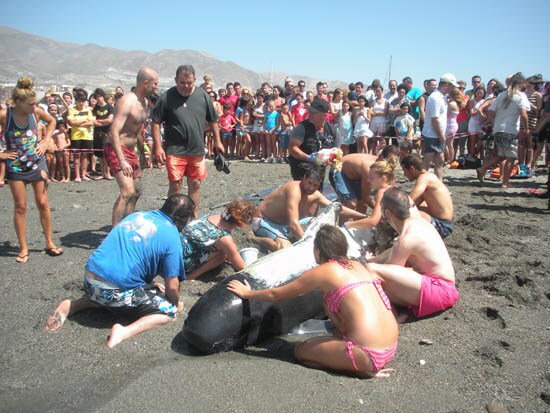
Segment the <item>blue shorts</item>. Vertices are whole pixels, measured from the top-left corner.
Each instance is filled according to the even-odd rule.
[[[329,178],[330,182],[336,193],[341,202],[346,202],[352,200],[357,200],[361,199],[361,185],[360,181],[353,181],[349,179],[346,175],[331,168],[329,174]]]
[[[258,223],[252,227],[255,235],[261,237],[266,237],[275,240],[278,238],[289,240],[289,236],[291,235],[289,231],[289,226],[275,223],[266,219],[267,218],[263,218],[258,221]],[[300,225],[306,225],[310,222],[313,217],[305,217],[299,220]]]
[[[280,141],[281,149],[287,149],[289,145],[289,141],[290,133],[289,131],[282,131],[280,134]]]
[[[423,136],[422,136],[424,147],[424,153],[444,153],[446,144],[445,143],[440,143],[440,142],[439,138],[430,138]]]
[[[440,234],[441,238],[445,238],[450,235],[453,231],[454,225],[452,221],[440,219],[432,217],[431,217],[430,221],[439,234]]]
[[[233,133],[231,132],[221,132],[221,138],[224,139],[231,139],[233,137]]]
[[[141,287],[125,290],[105,281],[101,281],[92,277],[87,271],[83,281],[85,293],[88,299],[101,305],[139,318],[147,315],[156,314],[160,314],[175,318],[177,314],[177,307],[162,296],[158,294],[155,288],[149,289]]]

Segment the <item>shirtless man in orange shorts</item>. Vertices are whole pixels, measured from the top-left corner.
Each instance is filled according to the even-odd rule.
[[[158,90],[158,72],[148,67],[142,67],[138,72],[134,91],[126,94],[118,100],[115,110],[114,118],[109,131],[109,137],[104,149],[104,157],[112,171],[119,186],[120,193],[113,207],[112,222],[113,227],[125,217],[134,211],[137,202],[141,193],[141,175],[140,162],[135,151],[136,145],[142,150],[143,144],[141,133],[142,124],[146,120],[149,109],[149,102],[147,98]]]

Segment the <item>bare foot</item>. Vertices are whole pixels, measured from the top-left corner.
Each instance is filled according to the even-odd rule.
[[[71,304],[70,300],[63,300],[58,306],[55,311],[53,315],[48,318],[45,325],[45,330],[49,331],[54,332],[62,327],[69,313]]]
[[[484,174],[480,171],[479,167],[477,170],[476,168],[477,179],[478,179],[480,183],[484,183]]]
[[[391,373],[395,371],[393,368],[389,368],[385,369],[382,369],[377,372],[373,377],[376,378],[386,378],[390,377]]]
[[[112,348],[123,341],[126,337],[126,327],[125,327],[120,324],[114,324],[111,330],[110,334],[108,338],[107,345],[108,348]]]

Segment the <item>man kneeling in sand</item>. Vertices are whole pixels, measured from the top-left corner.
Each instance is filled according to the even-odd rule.
[[[419,318],[444,310],[453,306],[459,298],[459,294],[455,286],[455,274],[453,266],[444,242],[432,225],[423,218],[411,216],[409,196],[404,192],[396,188],[390,188],[385,192],[381,202],[383,216],[399,234],[390,250],[369,260],[367,269],[378,275],[383,281],[383,288],[390,295],[390,299],[396,304],[411,307],[415,316]]]
[[[63,324],[68,316],[89,308],[106,307],[114,311],[137,317],[136,321],[127,326],[116,324],[112,327],[106,346],[110,348],[135,335],[172,321],[183,308],[179,301],[179,284],[185,277],[182,249],[179,233],[194,215],[195,204],[187,195],[175,194],[167,198],[161,209],[130,214],[114,227],[99,247],[91,255],[85,267],[84,282],[85,297],[75,300],[63,300],[46,322],[45,329],[49,331],[57,331]],[[165,285],[152,282],[158,273],[165,279]],[[165,295],[160,295],[157,289]]]
[[[253,241],[258,243],[271,251],[277,250],[291,245],[291,240],[295,241],[300,239],[304,232],[302,225],[307,225],[317,213],[320,206],[328,206],[331,202],[318,190],[324,174],[324,169],[311,167],[306,172],[301,181],[291,181],[277,188],[262,201],[259,206],[261,217],[251,225],[253,232],[248,238]],[[342,212],[342,217],[351,218],[364,218],[365,214],[343,207]]]
[[[442,238],[445,238],[451,234],[453,230],[453,205],[451,196],[448,189],[435,174],[425,170],[423,161],[418,154],[408,154],[401,162],[402,170],[409,181],[416,181],[415,186],[409,195],[416,204],[421,212],[426,213],[430,217],[422,215],[430,221]]]

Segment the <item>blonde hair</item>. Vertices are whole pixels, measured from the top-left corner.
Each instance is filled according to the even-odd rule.
[[[17,100],[21,100],[25,101],[29,98],[33,98],[37,96],[33,88],[33,82],[32,78],[28,77],[22,77],[18,79],[17,84],[12,93],[12,98],[15,103]]]
[[[459,109],[463,109],[466,105],[466,101],[463,93],[457,88],[453,88],[450,92],[449,95],[450,99],[455,101],[457,104]]]
[[[397,160],[391,156],[390,158],[383,160],[378,161],[373,164],[371,168],[377,175],[382,176],[387,176],[388,180],[393,182],[395,179],[395,171],[398,165]]]

